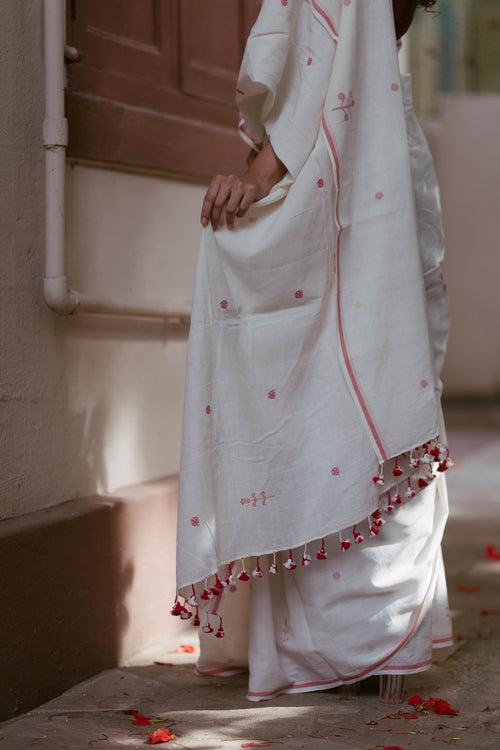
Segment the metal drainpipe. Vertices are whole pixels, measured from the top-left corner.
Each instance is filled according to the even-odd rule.
[[[45,151],[45,225],[46,231],[44,296],[48,306],[61,315],[81,313],[157,318],[189,326],[190,312],[188,308],[171,310],[146,303],[133,304],[110,300],[93,295],[83,294],[70,287],[65,272],[65,161],[68,138],[68,129],[64,108],[65,70],[65,49],[68,57],[73,60],[78,53],[74,48],[65,47],[65,19],[64,0],[44,0],[45,80],[45,119],[43,125],[43,143]]]

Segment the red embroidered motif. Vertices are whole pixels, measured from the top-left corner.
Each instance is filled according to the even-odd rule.
[[[335,580],[339,580],[341,577],[341,573],[338,571],[334,571],[332,574],[332,578]]]
[[[288,5],[288,0],[281,0],[281,4],[285,7]]]
[[[339,476],[341,472],[339,467],[335,466],[336,467],[332,467],[331,472],[332,476]]]
[[[324,187],[324,180],[321,178],[320,177],[317,181],[317,187],[321,189],[322,188]]]
[[[226,310],[228,306],[228,300],[224,299],[222,300],[221,300],[219,304],[222,309]]]
[[[310,66],[312,64],[313,60],[312,56],[311,58],[310,56],[307,60],[307,65]]]
[[[384,196],[383,192],[379,191],[375,193],[375,196],[376,200],[382,200]]]
[[[391,90],[395,92],[397,92],[399,89],[399,85],[395,82],[391,84]]]
[[[270,400],[272,400],[276,398],[276,393],[275,389],[272,389],[268,391],[267,395]]]
[[[349,91],[348,97],[344,92],[338,92],[338,98],[340,102],[339,106],[332,108],[331,112],[336,111],[343,111],[344,115],[344,121],[350,120],[350,110],[355,106],[355,102],[352,98],[352,91]]]
[[[240,504],[244,506],[245,505],[251,505],[255,508],[260,500],[261,505],[265,506],[270,498],[275,497],[274,495],[267,495],[266,491],[261,491],[258,498],[257,493],[252,492],[250,497],[244,497],[240,499]]]
[[[426,379],[422,379],[420,383],[420,384],[423,389],[427,388],[428,384],[428,381]]]
[[[209,405],[207,405],[205,409],[206,414],[209,415],[211,414],[211,406]]]
[[[303,298],[303,290],[300,289],[295,291],[294,295],[296,299],[300,299]]]
[[[191,519],[191,525],[195,527],[199,526],[200,524],[200,520],[198,516],[193,516]]]

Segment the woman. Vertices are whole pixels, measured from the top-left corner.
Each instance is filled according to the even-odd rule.
[[[448,328],[448,310],[442,275],[443,245],[438,192],[430,154],[411,107],[410,79],[399,74],[396,39],[410,24],[417,2],[349,0],[266,0],[249,36],[237,86],[241,133],[254,152],[245,175],[213,178],[202,206],[202,240],[197,268],[188,354],[181,463],[178,533],[178,592],[172,613],[202,626],[198,674],[230,674],[249,669],[249,700],[355,683],[370,675],[392,675],[386,700],[401,700],[401,675],[430,668],[432,647],[451,644],[441,541],[448,511],[444,471],[450,466],[440,404],[442,367]]]

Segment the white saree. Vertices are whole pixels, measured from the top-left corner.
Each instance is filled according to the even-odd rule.
[[[446,645],[451,639],[440,545],[448,510],[444,472],[449,466],[440,403],[442,366],[448,327],[448,310],[442,275],[443,246],[438,191],[429,151],[411,107],[410,80],[399,73],[391,0],[265,0],[248,41],[238,83],[241,135],[256,148],[268,138],[288,171],[267,197],[254,204],[233,230],[204,228],[198,257],[188,349],[179,494],[177,575],[179,593],[171,613],[201,624],[204,634],[199,673],[212,673],[250,666],[250,698],[259,699],[284,691],[318,689],[382,671],[413,671],[429,666],[429,644]]]

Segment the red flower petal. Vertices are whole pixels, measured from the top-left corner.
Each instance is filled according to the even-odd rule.
[[[459,584],[456,586],[456,590],[459,591],[473,593],[471,592],[476,592],[479,590],[479,586],[474,584]]]
[[[404,750],[404,748],[400,746],[384,746],[383,750]]]
[[[139,726],[148,726],[152,723],[149,717],[146,716],[139,713],[136,713],[132,722],[132,724]]]
[[[423,699],[421,695],[417,694],[414,694],[408,698],[407,702],[409,705],[416,706],[420,705],[423,703]]]
[[[485,549],[485,553],[487,557],[491,560],[500,561],[500,549],[495,547],[492,545],[488,545]]]
[[[175,739],[176,735],[171,732],[168,728],[159,728],[152,733],[148,738],[146,744],[153,745],[158,744],[167,743]]]
[[[459,710],[451,706],[449,702],[443,699],[437,698],[431,696],[426,702],[427,706],[436,713],[442,715],[458,715]]]
[[[194,645],[189,645],[183,644],[179,646],[179,651],[183,653],[194,653],[196,649]]]

